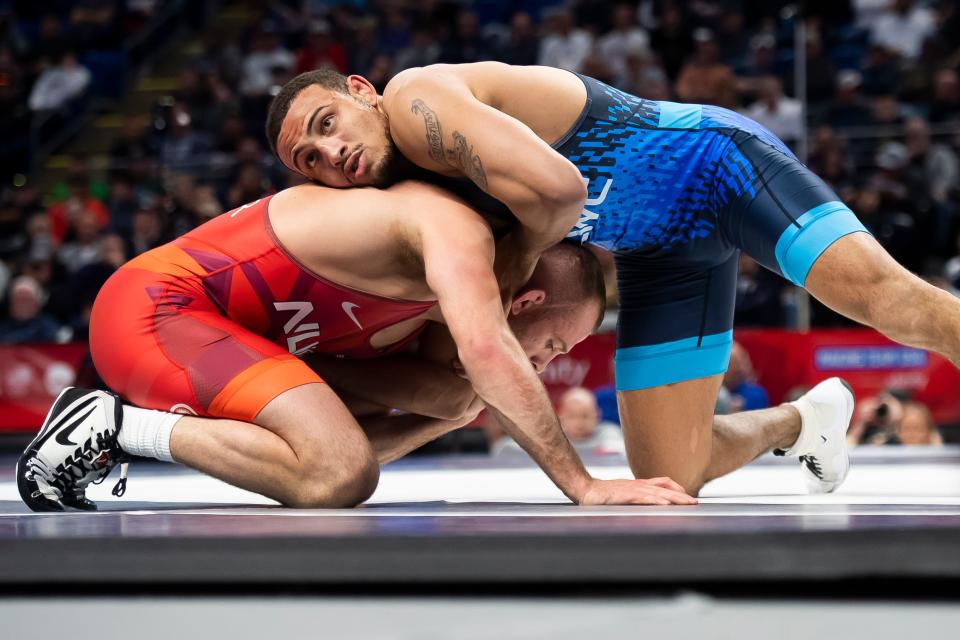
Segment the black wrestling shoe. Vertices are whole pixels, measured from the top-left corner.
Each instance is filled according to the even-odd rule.
[[[92,483],[102,481],[117,464],[121,464],[121,477],[113,493],[119,496],[125,491],[128,458],[117,443],[117,437],[122,421],[122,405],[119,397],[109,392],[68,387],[58,396],[50,410],[37,437],[32,441],[18,461],[16,470],[18,490],[23,501],[34,511],[97,510],[97,505],[85,497],[85,489]]]

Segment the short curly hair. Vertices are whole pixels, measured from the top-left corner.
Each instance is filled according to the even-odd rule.
[[[311,85],[320,85],[332,91],[349,94],[346,76],[333,69],[324,68],[302,73],[292,79],[282,86],[280,90],[270,103],[267,114],[265,129],[267,140],[271,150],[276,155],[277,153],[277,142],[283,121],[289,110],[291,104],[300,92]]]

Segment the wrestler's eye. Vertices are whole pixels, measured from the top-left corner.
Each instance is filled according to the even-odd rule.
[[[546,346],[548,350],[552,352],[555,350],[554,343],[552,340],[549,340]]]
[[[329,116],[324,118],[321,124],[321,131],[324,133],[328,133],[332,127],[334,119],[333,116]]]
[[[307,168],[312,168],[316,165],[317,155],[314,151],[314,153],[309,153],[306,159],[306,164]]]

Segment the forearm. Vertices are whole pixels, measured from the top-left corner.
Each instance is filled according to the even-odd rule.
[[[376,359],[352,361],[315,355],[304,358],[310,367],[339,391],[372,404],[433,418],[452,419],[460,417],[468,399],[474,396],[469,382],[456,374],[450,368],[413,355],[400,354]]]
[[[509,349],[505,349],[503,355],[489,356],[478,362],[468,357],[463,363],[477,393],[491,412],[503,425],[506,432],[526,451],[568,498],[579,504],[592,479],[562,430],[546,391],[529,362],[512,356]]]
[[[411,414],[372,417],[357,419],[372,445],[379,464],[385,464],[400,458],[443,435],[468,424],[476,415],[476,411],[455,420],[446,420]]]

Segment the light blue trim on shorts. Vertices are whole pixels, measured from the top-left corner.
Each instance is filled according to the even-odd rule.
[[[702,105],[694,104],[687,104],[665,101],[657,101],[660,108],[658,126],[660,128],[683,129],[698,129],[700,125],[702,113]]]
[[[775,255],[781,270],[785,277],[798,286],[803,286],[810,269],[821,253],[838,239],[851,233],[867,230],[846,205],[838,201],[832,201],[814,207],[797,218],[797,225],[791,224],[783,231],[775,247]]]
[[[684,339],[653,345],[617,349],[615,355],[615,378],[617,391],[626,391],[649,388],[724,373],[728,365],[733,339],[732,329],[722,333]]]

